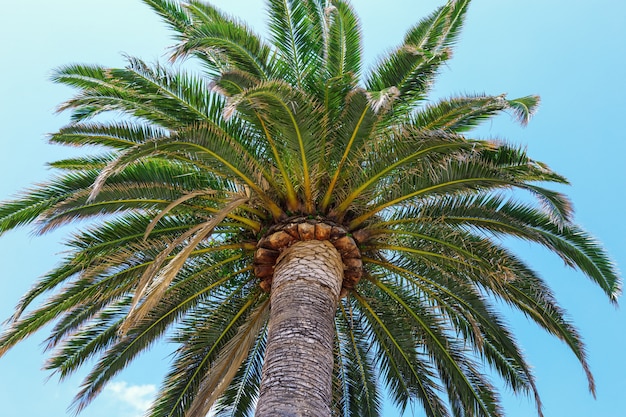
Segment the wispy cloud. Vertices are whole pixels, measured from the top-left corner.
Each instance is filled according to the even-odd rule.
[[[123,403],[133,413],[130,415],[138,417],[143,416],[146,411],[150,406],[157,389],[155,385],[150,384],[142,385],[133,385],[123,381],[118,381],[116,382],[112,382],[105,387],[105,392],[107,392],[114,397],[117,401]]]

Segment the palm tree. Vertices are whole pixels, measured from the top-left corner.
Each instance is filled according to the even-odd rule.
[[[30,223],[41,233],[80,221],[61,264],[45,276],[21,299],[0,340],[0,355],[37,330],[53,322],[47,346],[51,353],[46,367],[64,379],[90,360],[95,362],[73,404],[79,412],[140,353],[166,337],[176,345],[173,363],[149,416],[247,416],[379,416],[382,385],[401,409],[417,400],[428,416],[503,416],[490,376],[498,376],[514,392],[533,396],[541,416],[541,403],[530,367],[495,304],[503,301],[567,344],[581,364],[594,391],[582,341],[542,278],[502,243],[508,236],[543,245],[598,284],[614,303],[620,291],[620,279],[603,249],[573,222],[569,199],[545,186],[568,181],[512,144],[466,137],[475,125],[506,110],[525,124],[536,109],[538,98],[473,95],[428,102],[426,94],[440,67],[449,59],[470,0],[452,0],[409,30],[402,44],[368,71],[362,72],[359,24],[351,6],[344,0],[268,0],[270,40],[266,42],[237,20],[200,1],[145,0],[177,33],[172,61],[194,56],[203,65],[199,75],[129,57],[126,69],[74,64],[57,70],[53,80],[79,89],[59,110],[71,112],[71,123],[50,136],[50,142],[103,151],[95,155],[53,162],[59,175],[0,206],[0,233]]]

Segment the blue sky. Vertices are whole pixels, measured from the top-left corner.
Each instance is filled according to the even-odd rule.
[[[542,107],[526,129],[519,126],[507,115],[486,124],[476,132],[476,136],[502,138],[527,146],[529,154],[569,178],[572,185],[564,189],[574,201],[577,221],[602,242],[621,268],[626,264],[623,248],[626,224],[622,219],[625,205],[626,145],[623,123],[626,106],[626,2],[611,0],[529,0],[522,2],[474,0],[453,58],[443,71],[432,96],[448,96],[460,93],[507,93],[511,98],[535,93],[542,96]],[[2,42],[0,89],[0,200],[5,200],[30,184],[50,177],[44,163],[69,155],[70,150],[45,144],[45,134],[56,130],[67,122],[67,115],[53,115],[54,107],[70,96],[71,90],[48,81],[51,69],[73,62],[123,66],[122,52],[151,61],[161,59],[172,41],[160,19],[138,0],[33,0],[5,2],[0,18],[0,38]],[[535,372],[545,407],[546,417],[626,416],[625,392],[626,384],[626,313],[609,305],[599,289],[590,284],[582,274],[566,268],[558,258],[530,245],[514,245],[548,281],[585,339],[597,386],[597,400],[588,393],[583,371],[563,344],[538,330],[518,314],[508,314]],[[46,334],[41,332],[0,358],[0,402],[3,416],[63,416],[80,382],[80,374],[60,383],[41,369],[45,359],[40,345]],[[17,300],[35,280],[53,266],[63,248],[59,243],[66,229],[38,238],[25,228],[0,237],[0,281],[0,322],[9,316]],[[83,417],[139,417],[168,366],[167,349],[158,348],[123,372],[84,413]],[[352,0],[363,23],[365,56],[370,63],[380,54],[399,43],[405,30],[444,2],[440,0]],[[216,0],[212,3],[243,18],[263,33],[264,14],[262,0]],[[503,398],[508,417],[535,416],[531,401],[513,397],[504,390]],[[384,416],[398,415],[390,406]],[[405,415],[423,416],[419,409]]]

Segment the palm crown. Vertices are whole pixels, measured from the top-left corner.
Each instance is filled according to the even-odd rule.
[[[88,218],[92,222],[67,240],[69,251],[61,263],[23,297],[0,340],[0,354],[53,320],[47,367],[65,378],[92,357],[97,359],[74,403],[78,411],[88,404],[119,371],[156,341],[169,336],[177,345],[173,365],[149,414],[155,416],[205,415],[212,406],[217,415],[251,415],[257,399],[266,347],[273,273],[285,248],[300,240],[329,240],[341,256],[344,270],[341,296],[334,320],[333,414],[347,416],[379,415],[382,383],[400,408],[417,399],[428,416],[502,416],[496,391],[485,374],[485,365],[514,391],[533,395],[541,411],[531,369],[492,301],[504,301],[565,342],[580,361],[594,390],[581,339],[541,277],[498,240],[510,236],[541,244],[596,282],[614,302],[619,292],[619,278],[602,248],[573,222],[568,198],[539,184],[567,181],[513,145],[464,137],[478,123],[506,110],[526,124],[538,104],[538,97],[464,96],[427,103],[427,92],[438,70],[449,58],[470,1],[451,1],[409,30],[402,44],[366,72],[362,68],[359,23],[349,3],[341,0],[268,0],[270,42],[258,37],[244,24],[197,0],[182,5],[166,0],[143,0],[170,24],[178,39],[171,60],[195,56],[203,66],[199,76],[129,57],[126,69],[71,64],[56,71],[54,80],[77,88],[79,93],[59,107],[72,112],[72,122],[49,137],[52,143],[105,149],[99,155],[53,162],[60,175],[0,207],[0,232],[32,222],[40,232]],[[114,110],[130,117],[105,120],[97,116]],[[52,290],[48,299],[33,309],[30,304]],[[535,198],[515,200],[522,190]]]

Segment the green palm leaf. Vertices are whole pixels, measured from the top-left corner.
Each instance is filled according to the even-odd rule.
[[[191,23],[188,15],[180,4],[176,2],[167,0],[142,0],[166,21],[171,28],[179,32],[184,32]]]
[[[435,375],[429,363],[419,360],[419,356],[411,336],[411,328],[405,320],[385,320],[381,315],[394,317],[388,305],[378,302],[380,297],[373,295],[367,298],[355,294],[354,296],[363,317],[367,322],[366,328],[378,346],[378,366],[381,367],[395,402],[403,411],[411,399],[419,400],[428,416],[445,416],[449,415],[439,395],[440,388],[433,378]],[[376,301],[376,305],[370,304]]]
[[[187,410],[193,402],[196,393],[201,386],[204,375],[209,372],[214,362],[219,359],[220,347],[228,344],[237,333],[237,328],[242,325],[259,298],[258,292],[250,292],[241,294],[241,286],[233,291],[226,293],[222,303],[211,303],[198,309],[194,314],[189,315],[183,324],[186,328],[176,340],[182,345],[177,354],[176,367],[166,378],[165,383],[167,387],[165,395],[158,399],[150,411],[150,415],[159,416],[184,416]]]
[[[457,37],[469,4],[468,0],[462,1],[452,1],[441,7],[434,13],[422,21],[408,32],[402,45],[395,51],[379,63],[366,80],[368,90],[379,91],[395,86],[400,92],[400,101],[402,105],[396,107],[397,111],[404,112],[407,106],[412,107],[415,102],[423,99],[431,80],[439,67],[449,59],[451,54],[449,47],[453,44]]]
[[[192,54],[200,58],[209,71],[215,74],[220,74],[232,68],[241,70],[261,80],[269,78],[272,72],[272,65],[270,61],[270,48],[246,26],[226,16],[210,5],[196,1],[192,1],[185,7],[193,20],[192,24],[185,29],[182,42],[175,49],[171,59],[177,59]]]
[[[351,306],[346,301],[340,308],[336,322],[339,354],[337,358],[339,364],[343,369],[340,379],[343,403],[338,405],[341,409],[341,415],[348,416],[380,416],[380,393],[377,388],[374,361],[368,338],[359,320],[355,320]]]
[[[448,130],[459,133],[470,130],[484,120],[488,119],[502,111],[510,110],[522,124],[526,125],[538,107],[539,101],[538,96],[529,96],[511,100],[507,100],[504,96],[492,96],[476,95],[451,98],[420,109],[410,122],[424,130]]]
[[[330,22],[328,30],[327,65],[329,73],[329,78],[341,77],[345,74],[352,74],[357,81],[361,70],[361,37],[358,19],[349,3],[339,0],[333,1],[328,11]]]
[[[285,80],[298,88],[309,87],[315,84],[311,79],[317,69],[321,67],[323,48],[321,27],[313,25],[312,17],[319,21],[319,17],[311,13],[314,2],[310,0],[301,1],[287,0],[268,0],[269,12],[269,28],[272,38],[272,42],[281,55],[278,64],[279,78]]]

